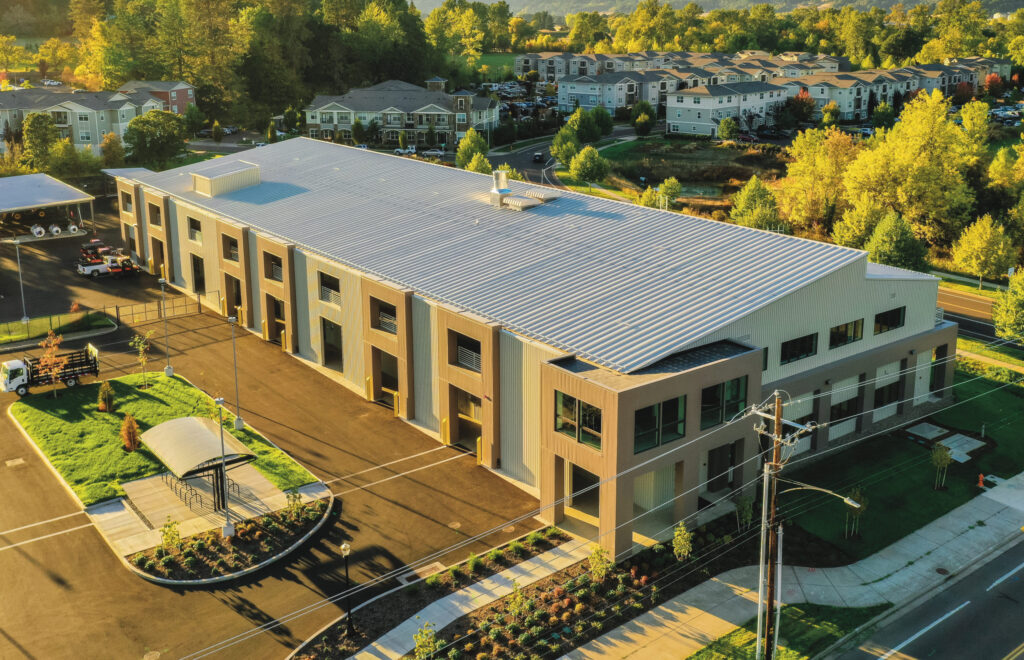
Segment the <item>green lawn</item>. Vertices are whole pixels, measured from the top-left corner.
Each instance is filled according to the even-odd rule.
[[[62,335],[77,332],[114,327],[115,323],[103,313],[97,312],[77,312],[71,313],[30,319],[27,325],[17,321],[0,324],[0,344],[6,344],[46,337],[51,328],[57,335]]]
[[[595,183],[589,186],[584,182],[577,181],[570,173],[568,169],[556,169],[555,173],[560,181],[568,188],[574,191],[599,197],[620,201],[634,201],[625,193],[618,190],[611,192],[604,189],[600,183]],[[619,195],[613,194],[613,192],[621,194]]]
[[[1024,350],[1011,346],[1002,345],[994,346],[989,346],[987,342],[980,341],[960,336],[957,340],[957,347],[966,351],[1017,365],[1024,368]]]
[[[1001,292],[987,287],[980,289],[976,285],[972,285],[957,281],[950,280],[943,276],[939,286],[944,289],[948,289],[992,299],[996,299]]]
[[[976,483],[979,471],[1007,478],[1024,470],[1024,441],[1017,430],[1024,410],[1024,390],[1018,384],[996,389],[1005,383],[985,377],[970,381],[981,372],[976,363],[964,361],[956,373],[955,397],[961,402],[984,393],[985,395],[936,414],[932,421],[947,428],[977,434],[986,423],[986,436],[995,442],[995,446],[974,452],[966,464],[953,463],[949,468],[945,491],[933,491],[935,468],[931,465],[929,449],[918,444],[904,432],[898,431],[865,441],[843,451],[840,460],[822,460],[806,468],[786,470],[785,477],[848,494],[855,487],[860,487],[868,502],[861,519],[859,539],[844,539],[846,506],[837,500],[814,492],[786,494],[779,507],[791,512],[800,526],[845,552],[854,560],[869,556],[978,495]]]
[[[478,69],[485,65],[489,67],[491,75],[489,78],[494,79],[494,76],[500,73],[501,68],[506,66],[513,69],[516,55],[515,53],[483,53],[477,61],[475,67]],[[466,56],[458,56],[457,59],[465,65],[467,61]]]
[[[158,372],[149,374],[150,387],[144,390],[136,388],[142,381],[141,373],[109,380],[115,391],[115,414],[97,412],[98,383],[71,389],[60,388],[57,399],[48,392],[41,392],[13,404],[11,412],[86,506],[124,494],[121,483],[165,472],[165,467],[144,447],[133,453],[124,453],[119,435],[124,414],[134,414],[142,431],[168,420],[185,416],[217,417],[216,406],[210,397],[178,376],[167,378]],[[257,455],[253,466],[282,491],[316,481],[313,475],[250,428],[235,432],[232,425],[234,417],[225,411],[225,428]]]
[[[891,607],[889,604],[860,608],[845,608],[806,604],[788,605],[782,609],[779,631],[779,648],[776,657],[780,660],[801,660],[814,657],[857,628]],[[737,660],[755,657],[757,620],[753,619],[742,627],[710,644],[692,656],[690,660]]]

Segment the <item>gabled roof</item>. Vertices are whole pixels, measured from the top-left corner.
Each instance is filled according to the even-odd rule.
[[[120,85],[118,91],[161,91],[161,92],[179,89],[186,89],[192,87],[189,83],[181,81],[147,81],[133,80]]]
[[[490,206],[487,195],[492,185],[490,176],[301,137],[223,157],[221,161],[244,160],[260,166],[260,183],[209,199],[192,191],[190,184],[196,164],[134,177],[139,183],[328,258],[491,320],[519,333],[616,371],[632,372],[700,342],[704,337],[846,265],[867,260],[863,251],[566,191],[558,199],[523,212]],[[550,188],[514,181],[508,183],[513,194]]]
[[[403,81],[389,80],[370,87],[354,89],[343,95],[337,96],[320,95],[316,96],[306,110],[317,110],[331,103],[337,103],[355,112],[379,112],[387,108],[394,108],[401,112],[412,113],[432,104],[450,112],[452,105],[450,96],[444,92],[430,90]]]

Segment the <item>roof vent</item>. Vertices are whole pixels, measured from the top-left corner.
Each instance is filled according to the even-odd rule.
[[[508,186],[508,172],[504,170],[492,170],[493,185],[490,194],[490,201],[491,205],[501,207],[505,199],[511,191]]]
[[[260,167],[255,164],[239,160],[225,163],[219,163],[202,168],[192,172],[193,186],[194,192],[207,197],[217,197],[244,188],[260,184]]]

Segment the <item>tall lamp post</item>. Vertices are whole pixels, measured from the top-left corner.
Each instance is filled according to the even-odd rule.
[[[240,412],[239,392],[236,345],[235,331],[238,320],[236,316],[229,316],[227,320],[231,326],[232,340],[232,346],[234,369],[236,412],[236,416],[234,422],[234,426],[235,430],[242,430],[244,427],[244,421]]]
[[[170,377],[174,374],[173,368],[170,363],[169,345],[168,336],[168,327],[166,309],[166,288],[167,280],[162,277],[157,281],[160,284],[162,296],[161,309],[161,315],[163,319],[165,338],[165,345],[166,365],[164,369],[165,376]]]
[[[347,636],[351,638],[355,633],[354,629],[353,616],[351,605],[351,583],[349,577],[349,556],[351,552],[351,547],[349,543],[345,542],[341,544],[340,549],[345,562],[345,574],[347,594],[346,597],[346,604]]]
[[[224,401],[223,397],[218,397],[214,400],[218,407],[218,415],[219,423],[222,460],[221,466],[222,478],[222,493],[224,505],[225,523],[222,532],[223,538],[229,538],[234,536],[234,527],[230,520],[226,467],[226,461],[224,439],[223,416],[223,409]]]
[[[15,246],[19,280],[19,285],[21,297],[21,302],[23,315],[21,320],[23,324],[28,324],[29,320],[26,310],[25,298],[24,291],[20,258],[20,238],[15,238],[13,242]]]

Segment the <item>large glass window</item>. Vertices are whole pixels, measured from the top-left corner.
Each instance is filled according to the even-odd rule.
[[[602,427],[602,412],[599,408],[558,391],[555,391],[555,430],[582,443],[597,449],[601,449]]]
[[[658,438],[660,423],[659,419],[660,403],[635,410],[634,419],[634,453],[639,453],[655,447],[659,444]]]
[[[883,312],[875,315],[874,334],[879,334],[903,327],[905,320],[905,306]]]
[[[862,339],[863,323],[863,318],[855,321],[839,325],[830,329],[829,342],[829,348],[833,349],[858,341]]]
[[[702,390],[701,407],[701,431],[713,427],[732,417],[746,407],[747,377],[743,376]]]
[[[860,412],[859,407],[859,397],[854,397],[832,405],[830,409],[830,423],[834,424],[845,421]]]
[[[634,416],[634,453],[638,453],[681,438],[685,435],[685,413],[686,397],[682,396],[636,410]]]
[[[780,349],[780,365],[784,365],[801,359],[815,355],[817,351],[817,333],[815,333],[787,341],[782,343]]]
[[[899,395],[899,383],[898,381],[875,389],[874,400],[874,405],[875,409],[897,402]]]

